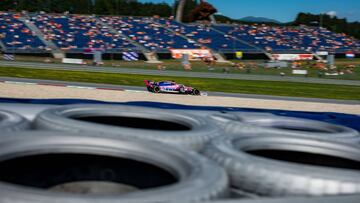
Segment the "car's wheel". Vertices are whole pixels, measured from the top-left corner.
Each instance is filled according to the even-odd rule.
[[[147,87],[147,90],[150,92],[154,92],[153,88],[149,87]]]
[[[306,119],[303,119],[291,117],[278,116],[266,113],[232,113],[228,114],[216,114],[211,116],[219,125],[222,128],[228,133],[235,134],[264,133],[297,136],[312,137],[314,138],[321,137],[334,139],[341,142],[360,143],[360,133],[353,129],[347,127],[324,122]]]
[[[156,93],[160,93],[161,90],[159,86],[154,86],[153,88],[153,92]]]
[[[116,139],[129,138],[133,138],[150,139],[185,147],[190,149],[199,150],[210,140],[215,137],[220,135],[220,130],[213,121],[207,118],[179,112],[176,113],[169,111],[152,108],[105,105],[76,105],[72,106],[67,106],[56,108],[46,110],[38,115],[34,122],[35,128],[39,129],[56,130],[78,132],[85,136],[90,132],[99,136],[111,137]]]
[[[183,87],[180,87],[179,91],[181,94],[185,94],[185,87],[181,86]]]
[[[226,168],[230,177],[232,187],[239,189],[243,191],[257,194],[263,196],[316,196],[360,194],[360,150],[358,146],[332,141],[325,139],[316,139],[292,136],[294,137],[275,135],[265,137],[262,133],[257,135],[248,135],[240,136],[236,135],[219,137],[211,142],[203,151],[206,156],[214,160],[222,166]]]
[[[23,203],[28,202],[47,203],[51,202],[72,203],[101,203],[130,202],[134,203],[169,202],[180,199],[185,202],[195,202],[225,197],[228,191],[227,185],[228,181],[225,171],[213,162],[195,153],[183,150],[157,142],[130,139],[116,140],[81,136],[64,132],[29,131],[18,133],[12,133],[0,140],[0,202]]]
[[[193,95],[199,96],[201,94],[199,90],[194,88],[192,92]]]
[[[16,113],[2,110],[0,110],[0,128],[1,132],[17,131],[29,129],[30,128],[30,124],[28,120],[20,115]]]

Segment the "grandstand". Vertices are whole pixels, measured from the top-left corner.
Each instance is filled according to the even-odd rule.
[[[280,51],[293,52],[295,51],[300,52],[311,52],[324,51],[342,53],[349,51],[359,51],[360,45],[359,41],[343,34],[332,33],[324,28],[302,26],[298,27],[280,27],[264,25],[243,25],[229,26],[219,25],[214,27],[222,32],[253,44],[271,52],[282,52]]]
[[[42,32],[45,39],[54,42],[60,49],[73,51],[78,50],[82,51],[85,48],[94,48],[107,50],[129,48],[135,48],[135,46],[129,41],[118,33],[112,33],[108,27],[102,26],[97,20],[97,18],[90,16],[70,15],[68,16],[55,14],[51,15],[47,14],[37,14],[37,15],[30,17],[30,21],[36,25]]]
[[[257,51],[257,48],[240,41],[236,37],[221,33],[215,30],[210,26],[201,24],[192,24],[188,25],[171,20],[163,19],[157,19],[156,21],[182,35],[187,37],[215,51],[220,52],[232,52],[235,50],[240,50],[244,51],[251,52]]]
[[[38,49],[39,50],[44,50],[46,47],[44,43],[36,36],[34,32],[21,21],[19,19],[19,15],[15,14],[5,13],[0,13],[0,36],[2,48],[6,50],[15,50],[17,51],[29,49],[34,50]]]
[[[268,54],[273,53],[314,53],[321,51],[339,54],[343,54],[347,52],[360,53],[360,41],[348,36],[331,32],[324,28],[303,26],[295,27],[285,27],[262,25],[226,25],[186,24],[177,22],[172,19],[153,17],[92,16],[42,13],[33,14],[29,13],[14,13],[0,12],[0,46],[3,52],[22,53],[26,51],[33,53],[53,52],[55,50],[65,53],[81,53],[86,49],[98,49],[104,52],[119,53],[129,50],[145,53],[153,52],[158,53],[170,53],[169,49],[200,49],[204,48],[211,49],[213,53],[226,54],[233,54],[238,51],[249,54],[254,53]],[[40,33],[35,32],[38,28]]]
[[[152,18],[148,18],[144,17],[143,18],[135,17],[115,17],[101,17],[100,19],[105,23],[110,26],[111,25],[115,30],[128,36],[131,40],[135,41],[145,47],[146,49],[158,52],[167,51],[172,48],[181,48],[185,49],[190,48],[200,48],[200,44],[193,41],[187,39],[181,36],[177,33],[167,29],[160,24],[154,22]]]

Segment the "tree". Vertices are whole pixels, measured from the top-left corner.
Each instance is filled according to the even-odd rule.
[[[16,0],[3,0],[1,1],[0,2],[0,9],[1,11],[14,10],[18,3]]]
[[[96,0],[95,5],[94,4],[95,9],[94,10],[95,14],[104,15],[110,15],[114,13],[114,8],[115,7],[111,6],[110,5],[115,2],[112,0]]]
[[[84,14],[91,14],[92,12],[92,1],[90,0],[77,0],[75,4],[74,0],[71,1],[74,2],[73,7],[73,13]]]
[[[204,1],[200,1],[202,2],[197,6],[192,9],[188,16],[188,20],[189,22],[202,21],[211,21],[211,16],[217,12],[217,9],[210,4]]]
[[[349,23],[346,18],[339,18],[335,16],[331,16],[326,14],[315,15],[310,13],[299,13],[297,17],[293,23],[291,24],[297,26],[303,24],[303,25],[314,26],[321,26],[326,28],[331,31],[339,33],[344,33],[346,34],[354,37],[360,39],[360,23],[358,22]]]

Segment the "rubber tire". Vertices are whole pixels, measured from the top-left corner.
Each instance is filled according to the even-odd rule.
[[[235,134],[264,133],[276,134],[294,136],[313,137],[311,138],[323,137],[330,138],[342,142],[358,144],[360,143],[360,134],[358,131],[345,126],[337,125],[320,121],[290,117],[278,116],[266,113],[231,113],[229,114],[217,114],[211,116],[226,133]],[[275,127],[280,125],[291,128],[308,129],[306,130],[300,130],[282,129]]]
[[[30,128],[30,123],[27,119],[20,115],[16,113],[2,110],[0,110],[0,129],[2,133],[4,132],[8,132],[25,130]]]
[[[99,136],[103,136],[115,139],[130,138],[148,139],[184,147],[190,149],[197,151],[201,150],[205,144],[213,138],[219,136],[222,131],[211,120],[207,118],[179,112],[176,113],[169,111],[151,108],[135,107],[114,105],[75,105],[71,106],[67,106],[45,110],[38,115],[34,122],[35,129],[69,131],[82,134],[87,137],[88,131]],[[96,124],[69,118],[78,115],[85,116],[126,116],[138,118],[156,119],[164,121],[170,121],[188,126],[191,129],[187,131],[167,131],[151,129],[130,128],[119,126],[113,126],[102,124]]]
[[[225,129],[227,125],[231,122],[240,122],[244,123],[263,118],[273,117],[276,116],[270,113],[263,113],[243,112],[224,112],[222,113],[215,113],[211,115],[210,114],[210,118],[214,120],[222,129]]]
[[[118,196],[114,195],[103,195],[101,196],[72,194],[51,192],[33,188],[20,186],[3,182],[0,182],[0,202],[23,203],[31,202],[44,203],[54,202],[69,203],[137,203],[168,202],[180,199],[185,202],[196,202],[224,197],[228,196],[228,179],[225,171],[213,162],[193,152],[156,142],[132,139],[128,140],[114,140],[102,138],[80,136],[75,134],[68,134],[67,132],[35,131],[25,131],[17,133],[12,133],[0,140],[0,161],[27,156],[56,153],[73,153],[80,154],[101,155],[131,159],[155,165],[169,172],[178,177],[179,181],[173,184]]]
[[[185,91],[185,87],[181,87],[179,90],[180,95],[181,94],[185,94],[186,92]]]
[[[220,200],[215,201],[205,202],[203,203],[358,203],[360,200],[360,195],[353,195],[349,196],[342,196],[322,197],[313,197],[311,198],[307,197],[303,197],[283,198],[270,198],[250,199],[232,200],[228,200],[218,201]]]
[[[259,196],[255,194],[243,191],[235,188],[231,188],[230,191],[230,195],[231,199],[252,199],[259,198]]]
[[[201,94],[199,90],[197,89],[193,89],[193,93],[192,94],[196,96],[200,96]]]
[[[160,87],[156,86],[153,87],[153,92],[156,93],[160,93],[161,89],[160,91]]]
[[[360,194],[360,176],[357,170],[321,166],[309,165],[298,163],[294,163],[256,156],[248,153],[244,150],[283,150],[316,154],[328,155],[360,162],[360,150],[358,146],[321,139],[314,139],[299,137],[292,137],[276,135],[267,136],[259,135],[238,136],[238,135],[219,137],[207,145],[203,151],[204,155],[212,159],[225,168],[230,178],[231,186],[247,192],[254,193],[263,196],[318,196],[345,195]]]

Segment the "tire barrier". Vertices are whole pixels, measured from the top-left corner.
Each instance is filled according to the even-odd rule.
[[[95,203],[144,202],[148,203],[155,202],[169,202],[180,199],[184,202],[199,202],[224,197],[228,194],[228,179],[224,170],[213,162],[194,152],[188,151],[161,143],[147,140],[133,139],[124,140],[81,136],[67,132],[43,131],[25,131],[10,134],[0,141],[0,202],[25,203],[31,202],[44,203],[54,202],[69,203]]]
[[[241,113],[227,112],[223,112],[221,113],[214,113],[209,117],[212,119],[222,128],[225,128],[229,123],[234,122],[240,122],[244,123],[251,122],[258,119],[271,117],[271,118],[276,116],[270,113],[247,113],[243,112]]]
[[[341,142],[360,143],[360,133],[356,130],[347,127],[314,120],[295,118],[291,117],[277,116],[266,113],[231,113],[229,114],[216,114],[211,116],[226,133],[235,134],[263,133],[274,134],[310,137],[315,138],[319,137],[330,138]]]
[[[261,196],[314,196],[343,195],[360,194],[360,150],[358,146],[322,139],[316,139],[292,136],[283,136],[279,135],[265,136],[258,134],[240,136],[238,135],[218,137],[206,146],[202,154],[212,159],[225,168],[229,175],[232,187],[247,192],[254,193]]]
[[[0,202],[8,203],[53,202],[65,203],[160,202],[199,202],[212,200],[216,203],[317,203],[360,202],[360,196],[351,196],[360,193],[360,148],[347,142],[359,143],[359,133],[355,130],[345,127],[324,122],[279,116],[267,113],[222,113],[208,110],[168,110],[120,105],[95,105],[91,104],[56,107],[41,106],[35,112],[25,108],[15,110],[32,121],[32,131],[12,132],[3,132],[0,141]],[[29,121],[22,118],[25,124],[15,124],[11,131],[29,129]],[[0,112],[0,123],[8,118]],[[203,156],[191,151],[199,151]]]
[[[38,129],[55,130],[76,132],[85,136],[90,132],[99,136],[106,136],[112,138],[130,138],[149,139],[184,147],[195,150],[200,150],[210,140],[215,137],[220,135],[220,129],[208,118],[177,112],[176,114],[170,111],[148,108],[121,106],[99,105],[75,105],[73,106],[68,106],[51,109],[46,110],[38,115],[34,122],[34,126]]]
[[[20,115],[16,113],[3,110],[0,110],[0,129],[2,133],[4,132],[8,132],[25,130],[30,128],[30,124],[29,121]]]
[[[322,197],[316,197],[308,198],[310,197],[303,198],[305,197],[289,198],[267,198],[259,199],[239,200],[232,200],[216,201],[206,202],[209,203],[355,203],[359,202],[360,198],[360,196],[358,195],[351,195],[349,196],[342,196]]]

